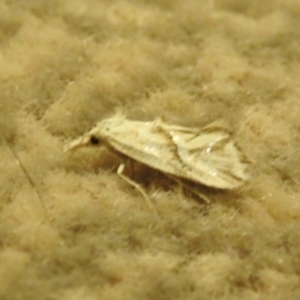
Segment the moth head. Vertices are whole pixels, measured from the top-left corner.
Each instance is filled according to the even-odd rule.
[[[67,152],[77,150],[77,149],[82,147],[99,146],[101,145],[101,139],[98,133],[93,130],[90,131],[90,132],[79,138],[74,140],[67,144],[64,148],[64,152]]]
[[[120,125],[124,119],[125,118],[119,115],[117,115],[110,118],[106,119],[105,119],[100,122],[90,131],[81,137],[71,142],[64,147],[64,152],[73,151],[78,149],[78,148],[90,146],[97,146],[101,145],[102,140],[105,140],[105,136],[106,137],[110,135],[111,128],[115,128],[115,127]]]

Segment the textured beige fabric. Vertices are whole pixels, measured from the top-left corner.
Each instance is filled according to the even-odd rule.
[[[78,300],[117,299],[182,299],[263,300],[300,299],[300,225],[300,155],[299,151],[300,107],[300,0],[294,0],[214,0],[139,0],[52,0],[0,0],[0,130],[2,138],[0,148],[0,299]],[[161,116],[168,123],[186,126],[204,126],[216,121],[226,125],[233,133],[239,145],[253,162],[251,180],[243,187],[233,192],[203,190],[213,201],[209,204],[198,202],[158,172],[139,166],[134,167],[134,179],[147,190],[163,220],[158,220],[139,193],[115,174],[121,160],[105,149],[83,149],[70,156],[62,151],[64,144],[89,130],[99,121],[114,114],[121,109],[130,119],[151,120]],[[15,162],[14,152],[34,183],[34,188],[19,164]]]

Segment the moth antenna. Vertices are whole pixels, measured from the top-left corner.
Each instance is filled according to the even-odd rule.
[[[4,138],[1,140],[3,140],[7,147],[10,151],[17,165],[20,167],[24,174],[34,191],[36,195],[40,202],[45,214],[46,218],[48,218],[47,211],[43,201],[42,200],[41,196],[34,182],[34,181],[19,158],[17,154],[14,150]]]

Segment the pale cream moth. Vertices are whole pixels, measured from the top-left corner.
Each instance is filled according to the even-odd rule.
[[[218,127],[210,126],[200,129],[167,124],[160,120],[149,122],[130,120],[119,114],[98,123],[92,130],[75,140],[66,145],[64,151],[73,151],[81,147],[104,145],[129,158],[149,166],[164,173],[172,178],[185,179],[214,188],[221,189],[233,189],[242,185],[248,178],[248,171],[247,173],[248,162],[243,154],[232,139],[230,133]],[[122,174],[125,164],[121,164],[118,170],[118,174],[141,191],[143,195],[147,198],[144,192],[137,183],[126,177]]]

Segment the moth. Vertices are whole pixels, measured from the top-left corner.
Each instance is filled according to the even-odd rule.
[[[79,138],[71,142],[65,146],[64,151],[73,151],[79,148],[89,146],[98,146],[103,145],[130,159],[134,160],[160,171],[172,178],[176,180],[183,179],[217,189],[233,189],[243,185],[248,178],[247,167],[248,163],[244,155],[235,144],[229,132],[217,126],[208,126],[201,129],[167,124],[161,120],[156,120],[151,122],[147,122],[127,119],[124,115],[117,114],[100,122],[91,130]],[[137,188],[146,198],[148,197],[138,184],[123,174],[125,164],[121,164],[117,173],[129,183]]]

